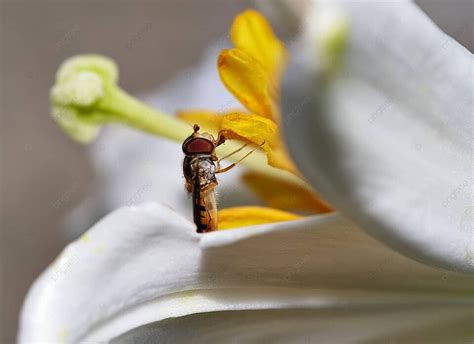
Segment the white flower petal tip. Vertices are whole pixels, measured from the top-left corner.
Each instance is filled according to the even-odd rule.
[[[385,335],[422,328],[438,322],[464,321],[468,310],[474,303],[474,277],[429,267],[406,258],[380,244],[337,214],[199,235],[195,233],[194,225],[167,207],[155,204],[145,204],[117,210],[95,225],[79,239],[68,246],[56,261],[43,273],[30,290],[22,312],[19,336],[19,343],[46,342],[101,342],[145,335],[149,329],[144,324],[172,331],[161,335],[164,342],[168,335],[180,336],[184,331],[173,331],[180,321],[171,318],[182,317],[183,324],[201,313],[204,325],[212,312],[218,312],[227,319],[231,312],[244,311],[244,319],[262,318],[262,331],[255,330],[252,335],[271,338],[270,319],[278,309],[286,315],[296,312],[292,319],[297,319],[307,310],[309,319],[324,318],[324,314],[336,314],[359,329],[360,338],[381,338]],[[223,328],[219,322],[217,332],[209,331],[216,342],[238,337],[238,327]],[[387,319],[377,332],[367,328],[370,319],[374,319],[382,308]],[[411,309],[411,322],[403,320],[395,329],[393,318],[404,318],[402,309]],[[362,311],[365,321],[357,322]],[[437,316],[426,317],[428,310]]]
[[[287,73],[283,93],[284,131],[289,148],[297,165],[312,185],[339,210],[373,236],[400,252],[425,264],[461,272],[474,273],[474,264],[472,144],[473,120],[472,111],[473,83],[472,54],[444,33],[412,2],[342,2],[334,1],[330,3],[347,16],[349,24],[347,42],[341,73],[328,78],[314,72],[314,47],[301,45],[293,51],[293,59]],[[313,15],[308,21],[317,21],[327,3],[315,1]]]

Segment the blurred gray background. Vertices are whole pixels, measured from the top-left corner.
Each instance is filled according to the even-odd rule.
[[[250,1],[213,0],[195,1],[129,1],[118,2],[61,1],[2,1],[0,8],[0,68],[1,106],[0,219],[0,265],[1,269],[0,292],[1,313],[0,324],[0,339],[2,343],[14,342],[19,310],[24,296],[33,280],[54,258],[66,244],[61,228],[63,216],[82,200],[93,185],[94,175],[86,156],[85,148],[69,140],[49,117],[48,92],[59,64],[66,58],[75,54],[92,52],[107,55],[115,59],[120,66],[120,85],[132,94],[138,94],[157,87],[183,69],[196,63],[208,44],[226,35],[234,14],[251,5]],[[472,51],[474,44],[473,22],[474,2],[470,0],[442,1],[424,0],[418,2],[438,25]]]

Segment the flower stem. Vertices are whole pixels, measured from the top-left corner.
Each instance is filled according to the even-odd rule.
[[[107,93],[107,96],[99,106],[105,112],[113,115],[107,117],[106,122],[117,122],[157,136],[165,137],[174,141],[181,142],[189,135],[192,129],[188,124],[176,118],[154,109],[146,105],[133,97],[118,87],[115,87]]]

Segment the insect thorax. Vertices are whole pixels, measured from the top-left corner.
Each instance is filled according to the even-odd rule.
[[[198,179],[200,188],[216,182],[215,174],[216,168],[215,164],[211,157],[211,155],[199,154],[200,155],[186,156],[183,163],[183,170],[186,181],[194,185],[197,181],[197,177]]]

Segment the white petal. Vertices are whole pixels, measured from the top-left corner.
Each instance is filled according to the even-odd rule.
[[[139,206],[122,208],[108,216],[87,232],[83,237],[67,247],[61,255],[35,283],[29,293],[22,312],[19,342],[50,341],[94,342],[111,339],[144,325],[172,318],[207,312],[271,310],[286,309],[313,310],[309,317],[324,317],[325,311],[338,313],[342,309],[350,312],[339,316],[352,318],[361,311],[372,313],[379,309],[396,311],[401,307],[415,307],[420,311],[431,306],[445,323],[457,313],[463,319],[466,307],[472,307],[474,277],[430,268],[395,253],[371,238],[338,215],[318,216],[297,221],[265,225],[199,235],[194,232],[194,225],[170,209],[156,204],[147,204]],[[224,340],[236,330],[219,325],[214,338]],[[407,326],[388,327],[372,334],[379,336],[410,327],[409,323],[401,321]],[[267,334],[270,318],[264,314],[254,313],[265,325],[260,334]],[[368,319],[359,330],[369,337]],[[432,321],[419,315],[421,323]],[[167,327],[164,322],[158,326]]]
[[[403,253],[424,263],[459,271],[474,272],[472,135],[473,129],[472,103],[473,89],[472,54],[438,29],[415,4],[408,2],[339,2],[340,9],[349,17],[350,29],[345,68],[339,76],[327,83],[311,76],[309,64],[302,60],[311,61],[311,48],[306,47],[306,58],[293,60],[284,89],[284,113],[289,114],[284,122],[287,141],[296,163],[315,188],[342,212],[375,237]],[[317,2],[312,20],[318,20],[318,15],[324,14],[325,6]]]

